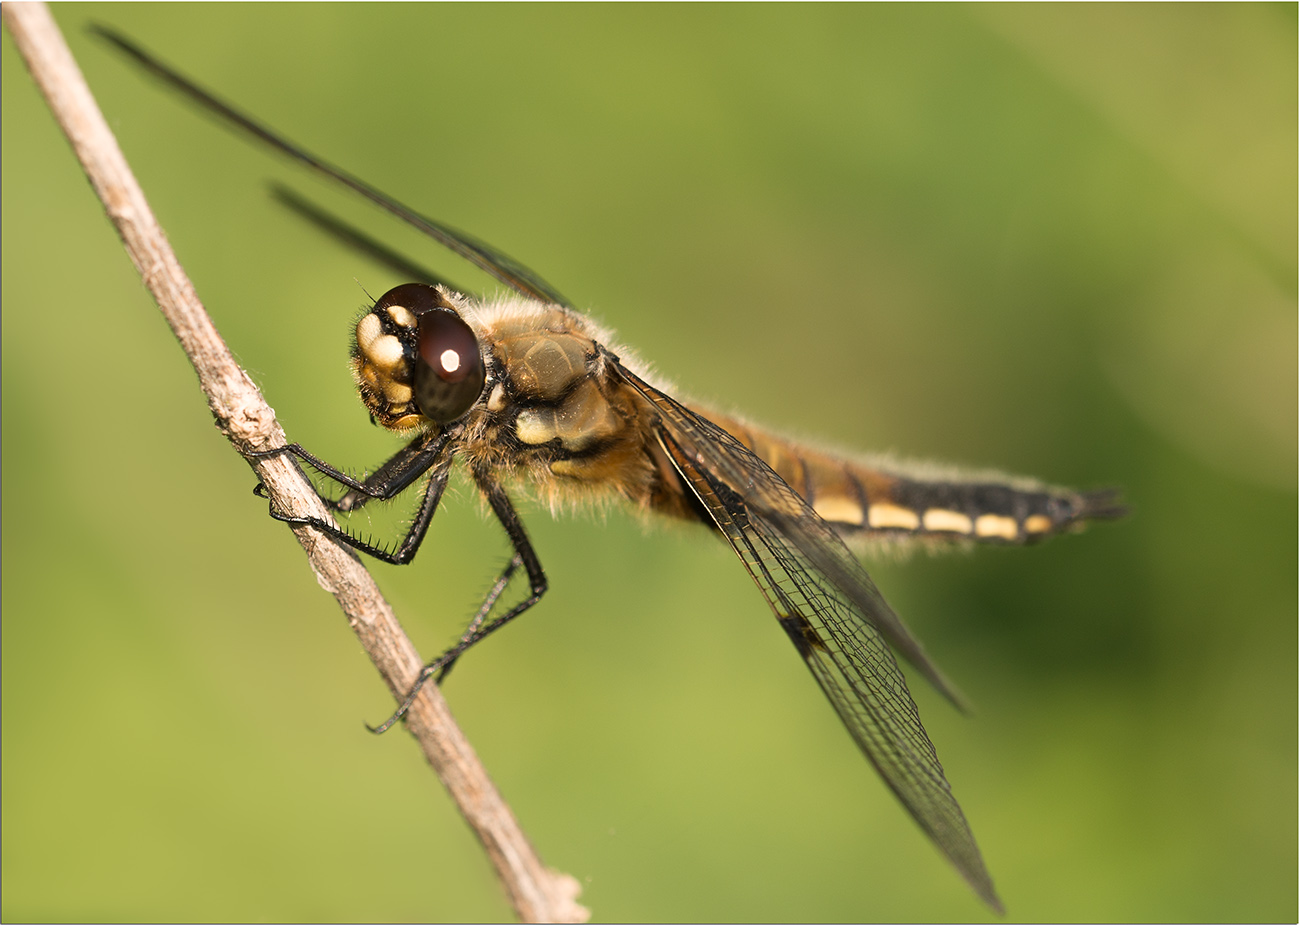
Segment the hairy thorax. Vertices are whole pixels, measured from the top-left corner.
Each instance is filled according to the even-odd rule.
[[[460,450],[467,464],[502,470],[526,478],[548,493],[551,503],[574,501],[595,494],[617,494],[639,505],[648,504],[657,473],[647,443],[652,422],[645,402],[623,385],[605,355],[610,346],[605,335],[586,318],[561,307],[517,298],[463,308],[488,350],[489,377],[486,398],[468,415]]]

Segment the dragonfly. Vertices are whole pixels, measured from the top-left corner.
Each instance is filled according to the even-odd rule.
[[[513,554],[456,644],[426,665],[394,714],[373,731],[383,732],[401,719],[425,682],[440,682],[468,649],[536,605],[547,591],[548,579],[509,494],[516,486],[532,491],[556,508],[594,498],[614,498],[648,514],[703,524],[731,546],[859,748],[901,804],[985,903],[1000,912],[1002,904],[895,657],[897,652],[950,701],[962,709],[965,701],[886,601],[856,555],[871,541],[1026,545],[1125,513],[1114,490],[1079,492],[1025,478],[928,468],[825,453],[679,397],[541,276],[496,248],[414,210],[228,105],[127,38],[101,25],[95,32],[190,100],[297,162],[350,189],[422,232],[504,285],[504,292],[479,299],[438,281],[405,282],[382,295],[355,323],[350,363],[361,400],[375,423],[406,438],[405,445],[367,476],[357,478],[293,443],[262,454],[291,454],[336,487],[321,497],[339,515],[414,492],[420,497],[408,529],[394,546],[379,545],[325,520],[270,511],[278,521],[308,526],[386,563],[409,564],[420,550],[455,465],[462,465],[509,539]],[[501,595],[522,569],[529,592],[511,608],[498,607]],[[345,229],[342,233],[372,250],[387,252]]]

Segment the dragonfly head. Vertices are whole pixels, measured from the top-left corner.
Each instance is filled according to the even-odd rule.
[[[376,421],[390,430],[408,430],[430,420],[441,425],[450,424],[465,415],[481,396],[486,379],[486,369],[480,345],[472,329],[438,288],[413,282],[389,290],[356,324],[351,366],[363,401]]]

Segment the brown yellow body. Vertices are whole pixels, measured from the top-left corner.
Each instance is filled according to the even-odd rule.
[[[664,453],[656,436],[658,410],[622,378],[610,355],[645,379],[651,379],[588,318],[570,309],[515,296],[483,302],[440,288],[447,305],[468,322],[483,346],[489,376],[481,399],[468,411],[455,451],[471,468],[509,474],[527,481],[554,507],[616,496],[647,512],[711,523]],[[912,472],[902,464],[845,458],[816,450],[688,402],[689,407],[731,434],[769,466],[847,540],[931,540],[1026,543],[1075,527],[1085,518],[1107,515],[1108,494],[1085,494],[991,474],[966,475],[933,467]],[[398,432],[439,427],[420,413],[412,399],[409,350],[405,343],[416,324],[409,311],[392,306],[371,310],[358,321],[353,368],[363,398],[377,422]]]
[[[371,501],[391,501],[424,478],[421,500],[404,538],[392,549],[358,537],[331,520],[294,516],[271,507],[272,517],[308,528],[389,563],[409,564],[422,543],[457,458],[465,466],[511,542],[512,556],[458,642],[425,667],[381,732],[405,715],[425,682],[441,679],[470,647],[538,603],[549,582],[502,482],[525,481],[554,508],[573,502],[621,498],[643,512],[706,523],[729,543],[859,747],[919,825],[993,911],[1003,911],[990,877],[893,654],[900,654],[954,704],[963,701],[890,607],[844,541],[872,539],[1025,543],[1121,512],[1111,492],[1079,493],[1018,479],[848,458],[808,447],[677,399],[537,274],[481,241],[419,214],[234,110],[125,39],[101,29],[101,35],[202,106],[391,212],[519,294],[480,301],[429,283],[405,283],[386,292],[356,323],[351,366],[362,399],[376,424],[411,436],[409,443],[361,481],[292,443],[262,455],[289,454],[347,490],[325,501],[334,512],[349,515]],[[307,211],[312,220],[397,267],[410,264],[330,218]],[[497,600],[520,568],[527,577],[528,595],[506,610]]]

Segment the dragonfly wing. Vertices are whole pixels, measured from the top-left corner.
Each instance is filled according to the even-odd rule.
[[[858,745],[911,815],[986,902],[997,911],[1002,908],[965,817],[952,792],[903,675],[886,641],[908,643],[909,656],[944,692],[954,694],[836,534],[776,473],[726,432],[624,369],[627,381],[658,409],[661,422],[657,435],[661,447],[733,547]]]
[[[851,603],[854,613],[876,630],[962,712],[968,711],[966,699],[930,659],[921,645],[887,603],[864,568],[835,531],[780,476],[729,433],[675,400],[619,364],[622,377],[657,409],[663,426],[694,466],[702,467],[740,496],[748,510],[760,514],[814,572],[819,574],[823,583],[838,590]]]
[[[538,274],[499,250],[469,234],[420,214],[373,186],[305,149],[235,108],[187,78],[125,36],[106,26],[92,25],[91,30],[137,61],[142,66],[199,105],[275,149],[354,191],[419,230],[489,275],[520,293],[531,298],[568,306],[567,300]]]

